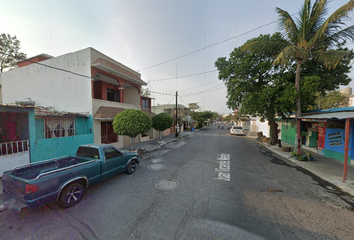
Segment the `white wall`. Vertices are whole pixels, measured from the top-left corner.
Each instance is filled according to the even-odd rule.
[[[268,121],[262,122],[260,122],[258,118],[255,120],[251,120],[250,123],[250,132],[258,132],[262,131],[263,135],[266,135],[264,136],[269,137],[269,130]]]
[[[69,53],[58,57],[40,62],[40,63],[58,68],[67,70],[87,77],[83,77],[59,70],[54,69],[37,64],[33,64],[20,68],[6,72],[1,74],[3,93],[3,103],[15,103],[15,101],[25,101],[25,98],[30,98],[35,101],[37,106],[55,107],[55,110],[73,112],[89,112],[91,115],[91,79],[89,78],[91,73],[90,56],[90,48],[87,48],[73,53]]]
[[[27,150],[26,152],[11,154],[10,155],[0,156],[0,177],[2,177],[4,171],[12,170],[15,167],[29,163],[29,153]]]
[[[354,106],[354,97],[352,96],[350,96],[349,99],[349,104],[347,105],[351,106]]]

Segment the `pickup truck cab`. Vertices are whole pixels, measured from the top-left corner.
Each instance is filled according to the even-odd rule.
[[[107,144],[92,144],[88,145],[81,145],[78,149],[75,157],[67,156],[17,167],[12,170],[3,173],[3,197],[2,201],[6,207],[19,211],[24,207],[32,208],[52,202],[59,201],[60,206],[64,208],[72,207],[82,199],[85,189],[89,186],[111,177],[119,173],[124,171],[128,174],[133,174],[140,162],[139,153],[119,150],[112,146]]]

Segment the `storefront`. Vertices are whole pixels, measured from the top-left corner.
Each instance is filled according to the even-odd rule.
[[[354,146],[353,136],[353,132],[354,120],[350,119],[354,117],[354,112],[340,112],[334,113],[312,115],[304,117],[302,119],[303,126],[307,125],[311,122],[311,127],[308,128],[306,132],[307,138],[307,142],[305,141],[306,145],[312,147],[317,147],[317,153],[325,156],[337,159],[344,162],[345,156],[345,143],[346,119],[349,119],[349,126],[348,133],[349,131],[348,144],[348,163],[352,162],[351,161],[352,155],[351,150]],[[303,133],[306,131],[303,129]]]

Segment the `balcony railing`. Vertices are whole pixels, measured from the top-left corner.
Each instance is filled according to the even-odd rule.
[[[0,156],[9,155],[13,154],[18,153],[24,152],[29,150],[29,140],[20,140],[22,141],[17,141],[2,143],[0,143]]]

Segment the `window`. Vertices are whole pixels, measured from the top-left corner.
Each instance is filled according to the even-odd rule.
[[[74,118],[45,118],[44,121],[44,132],[45,138],[53,138],[66,137],[75,135],[75,123]]]
[[[107,160],[118,157],[122,156],[122,153],[112,148],[105,148],[104,151],[106,159]]]
[[[150,108],[149,109],[150,105],[150,99],[142,99],[142,109],[145,110],[149,110]]]
[[[83,146],[79,147],[77,151],[76,156],[81,157],[85,157],[95,159],[99,159],[99,152],[97,148],[87,147],[81,147]]]
[[[107,100],[110,101],[116,102],[120,102],[120,97],[119,92],[118,90],[108,89],[107,87]]]

